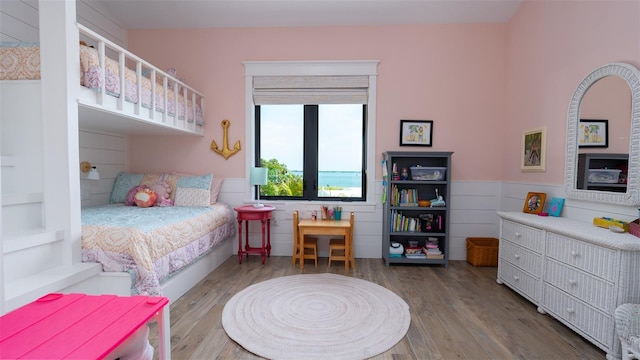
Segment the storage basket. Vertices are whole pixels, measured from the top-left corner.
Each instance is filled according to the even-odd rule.
[[[494,267],[498,265],[498,256],[499,242],[497,238],[489,238],[471,237],[466,239],[467,253],[467,262],[474,266],[480,267],[481,266]]]
[[[410,167],[411,171],[411,180],[432,181],[444,181],[447,167]]]

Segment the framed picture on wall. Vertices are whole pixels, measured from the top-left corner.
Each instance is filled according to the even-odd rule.
[[[578,140],[578,147],[583,148],[587,147],[594,148],[608,148],[608,120],[601,120],[579,119]]]
[[[432,143],[433,121],[431,120],[400,120],[400,146],[426,146],[431,147]]]
[[[525,131],[522,136],[521,159],[521,171],[545,171],[546,143],[546,127],[537,128]]]
[[[529,192],[525,200],[523,208],[523,212],[528,213],[537,214],[542,212],[544,205],[546,197],[546,193]]]

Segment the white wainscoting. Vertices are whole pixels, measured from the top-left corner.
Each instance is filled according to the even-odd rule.
[[[459,182],[453,181],[451,198],[450,241],[450,260],[466,260],[466,237],[498,237],[498,218],[496,214],[500,204],[501,182]],[[381,199],[382,191],[381,181],[376,181],[375,205],[367,205],[355,203],[342,204],[344,214],[353,211],[356,217],[354,249],[355,256],[361,258],[378,258],[382,260],[382,223],[383,219]],[[271,229],[272,256],[291,256],[293,240],[292,212],[298,209],[303,217],[310,217],[311,211],[320,209],[320,203],[265,202],[276,206]],[[244,187],[247,182],[242,178],[229,178],[224,181],[219,199],[235,207],[249,201],[244,198],[246,192]],[[250,224],[250,238],[259,241],[260,231],[259,223]],[[328,256],[328,241],[322,239],[319,244],[320,257]],[[236,244],[233,253],[238,253]]]
[[[39,42],[39,2],[30,0],[13,0],[0,2],[0,41],[13,42]],[[92,1],[79,0],[75,2],[78,22],[103,35],[120,46],[126,48],[127,44],[127,31],[114,17],[110,16],[100,3]]]
[[[79,153],[80,161],[89,161],[92,165],[96,167],[100,175],[100,180],[86,180],[86,174],[80,172],[81,180],[81,190],[82,208],[87,207],[108,204],[115,179],[119,171],[128,171],[128,140],[126,136],[84,130],[80,130],[79,135]]]
[[[466,260],[466,237],[499,237],[499,219],[496,212],[500,210],[505,211],[522,211],[523,206],[527,193],[531,191],[546,193],[548,201],[553,197],[565,197],[563,185],[553,185],[518,183],[494,181],[452,181],[450,231],[450,260]],[[376,203],[374,207],[355,204],[343,204],[343,213],[354,211],[356,216],[354,251],[357,258],[381,258],[382,224],[383,219],[381,199],[382,189],[381,181],[376,181]],[[319,204],[284,202],[273,202],[276,209],[272,223],[272,254],[276,256],[290,256],[292,248],[292,211],[298,209],[303,217],[310,217],[311,211],[319,208]],[[628,221],[637,218],[638,210],[634,207],[626,207],[566,199],[561,216],[585,222],[585,226],[590,226],[594,217],[608,216]],[[228,178],[223,184],[219,199],[233,206],[237,206],[246,203],[244,186],[248,183],[242,178]],[[257,224],[250,224],[250,238],[259,240],[260,228]],[[326,241],[320,241],[319,252],[321,256],[328,256]],[[237,244],[233,252],[237,252]]]

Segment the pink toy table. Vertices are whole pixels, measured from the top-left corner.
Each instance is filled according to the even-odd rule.
[[[168,311],[163,311],[168,302],[168,298],[142,296],[120,297],[112,295],[93,296],[82,294],[62,294],[52,293],[0,317],[0,359],[102,359],[110,353],[137,330],[151,320],[158,321],[159,355],[160,359],[170,359],[169,326]]]

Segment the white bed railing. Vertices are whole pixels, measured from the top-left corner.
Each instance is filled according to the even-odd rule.
[[[99,58],[101,81],[99,90],[96,96],[96,104],[102,106],[107,102],[107,97],[113,97],[106,92],[106,68],[107,58],[117,61],[119,69],[120,95],[117,99],[116,106],[118,111],[124,111],[126,100],[125,78],[127,69],[136,72],[137,100],[133,105],[134,115],[148,121],[194,132],[199,134],[203,133],[203,124],[198,124],[198,107],[200,108],[202,121],[204,121],[204,96],[193,88],[171,75],[86,27],[77,23],[81,40],[89,39],[96,48]],[[142,98],[142,85],[143,73],[148,70],[151,87],[150,109],[144,109]],[[156,100],[159,84],[155,80],[158,75],[161,79],[164,92],[163,108],[158,108]],[[169,90],[175,93],[173,101],[174,116],[169,115]],[[179,95],[183,95],[184,103],[184,113],[179,112]],[[192,106],[187,107],[190,99]],[[191,112],[190,117],[187,111]],[[180,115],[184,116],[180,120]]]

